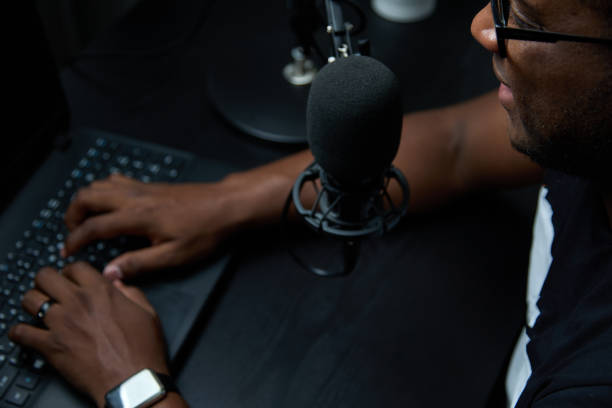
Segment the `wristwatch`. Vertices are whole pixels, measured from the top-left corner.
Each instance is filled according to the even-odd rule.
[[[130,377],[106,393],[105,398],[105,408],[146,408],[151,406],[165,397],[168,392],[177,390],[170,376],[155,372],[149,369],[143,369]]]

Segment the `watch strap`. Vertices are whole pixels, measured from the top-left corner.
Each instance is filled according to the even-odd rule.
[[[162,374],[163,373],[154,372],[154,373],[160,381],[164,387],[167,393],[170,392],[178,392],[178,389],[174,381],[170,375]]]

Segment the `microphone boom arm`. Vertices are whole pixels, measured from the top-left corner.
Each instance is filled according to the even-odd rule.
[[[358,52],[354,52],[352,43],[351,34],[354,27],[352,23],[345,21],[343,15],[342,8],[338,0],[325,0],[326,15],[328,23],[326,29],[327,33],[331,36],[333,51],[333,55],[328,58],[328,62],[332,62],[340,58],[345,58],[351,55],[369,55],[369,41],[365,39],[358,41]]]

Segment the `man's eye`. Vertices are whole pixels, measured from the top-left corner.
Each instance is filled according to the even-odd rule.
[[[524,21],[512,14],[512,17],[510,18],[510,22],[517,26],[517,27],[525,29],[534,29],[538,28]]]
[[[524,18],[520,17],[518,13],[511,7],[509,14],[509,19],[508,23],[515,25],[520,28],[526,29],[539,30],[543,30],[543,28],[539,25],[528,21]]]

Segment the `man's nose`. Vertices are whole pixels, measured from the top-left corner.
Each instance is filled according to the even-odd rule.
[[[493,53],[498,53],[499,49],[493,19],[490,3],[483,7],[478,14],[473,18],[471,26],[471,32],[473,36],[484,48]]]

